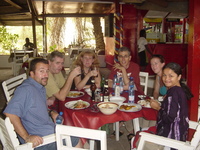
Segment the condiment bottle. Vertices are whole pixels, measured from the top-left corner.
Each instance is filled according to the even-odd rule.
[[[106,102],[110,101],[109,98],[110,93],[108,87],[108,80],[106,80],[104,87],[104,102]]]

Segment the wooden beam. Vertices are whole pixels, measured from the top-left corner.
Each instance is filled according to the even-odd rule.
[[[153,3],[162,7],[166,7],[165,8],[168,6],[168,2],[167,2],[164,0],[146,0]]]
[[[22,7],[10,0],[3,0],[6,2],[15,7],[15,8],[22,9]]]

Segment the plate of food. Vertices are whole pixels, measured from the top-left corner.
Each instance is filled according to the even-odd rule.
[[[76,98],[80,97],[84,95],[84,92],[78,91],[70,91],[67,95],[66,97],[71,98]]]
[[[118,110],[126,112],[136,112],[141,110],[142,109],[141,105],[133,103],[134,104],[128,103],[123,103],[123,104],[119,106]]]
[[[151,108],[150,103],[148,100],[140,100],[136,103],[139,104],[143,107],[150,108]]]
[[[69,109],[70,109],[78,110],[87,108],[91,105],[87,102],[82,100],[78,100],[76,101],[72,101],[65,103],[65,107]]]

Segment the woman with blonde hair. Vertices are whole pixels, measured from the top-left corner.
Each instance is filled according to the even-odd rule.
[[[78,76],[74,78],[74,87],[71,88],[75,88],[79,90],[86,88],[90,88],[90,86],[92,83],[91,81],[92,77],[95,77],[95,83],[98,89],[99,87],[100,89],[101,75],[100,77],[99,67],[99,63],[97,55],[92,50],[90,51],[83,51],[79,54],[77,58],[74,62],[73,65],[76,66],[80,66],[81,68],[81,74]]]

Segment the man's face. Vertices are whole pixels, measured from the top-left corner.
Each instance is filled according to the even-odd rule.
[[[48,79],[49,65],[47,64],[41,63],[37,63],[35,67],[36,67],[36,68],[34,72],[32,70],[30,73],[31,78],[32,78],[39,83],[44,86],[47,84]]]
[[[55,56],[57,57],[55,57],[53,62],[49,61],[49,70],[52,74],[56,74],[60,73],[64,65],[64,58],[62,58]]]
[[[123,67],[128,68],[129,66],[129,62],[130,64],[131,57],[127,51],[122,51],[124,52],[119,52],[118,59],[120,63]]]

